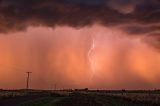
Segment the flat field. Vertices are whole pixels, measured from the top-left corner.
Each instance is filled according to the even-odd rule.
[[[22,90],[11,91],[7,90],[1,90],[0,93],[0,106],[160,106],[160,95],[159,91],[113,91],[48,91],[28,90],[30,91]]]

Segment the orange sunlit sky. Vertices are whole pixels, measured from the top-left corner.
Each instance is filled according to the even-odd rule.
[[[5,34],[0,34],[0,72],[1,70],[0,79],[0,86],[3,88],[24,88],[26,83],[26,72],[29,71],[33,72],[31,75],[30,83],[32,88],[36,88],[51,89],[52,85],[56,83],[59,88],[72,88],[87,87],[97,89],[119,89],[123,88],[130,89],[149,89],[156,88],[160,87],[158,83],[160,82],[159,78],[160,72],[160,55],[157,50],[151,47],[143,42],[142,38],[138,37],[130,38],[132,37],[128,36],[123,32],[117,29],[112,28],[108,28],[98,25],[93,25],[95,26],[77,29],[69,27],[57,27],[53,29],[45,27],[29,27],[26,31],[22,32],[18,32]],[[92,37],[93,35],[95,46],[91,52],[89,58],[88,53],[92,45]],[[95,63],[92,65],[92,61]]]
[[[141,0],[137,1],[133,0],[60,0],[44,0],[39,1],[33,0],[1,0],[0,3],[0,76],[0,89],[22,89],[26,88],[26,82],[27,76],[26,72],[33,72],[30,74],[29,87],[33,89],[54,89],[54,85],[56,84],[58,89],[80,88],[101,89],[160,89],[160,34],[160,0]]]

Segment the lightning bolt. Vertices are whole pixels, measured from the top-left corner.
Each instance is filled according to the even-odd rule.
[[[93,36],[91,36],[92,40],[92,43],[90,48],[88,52],[88,57],[90,64],[92,72],[93,75],[95,72],[95,66],[94,55],[95,57],[93,50],[94,52],[95,46],[95,41]]]

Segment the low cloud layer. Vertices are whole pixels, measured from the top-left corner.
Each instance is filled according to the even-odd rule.
[[[126,24],[133,23],[146,24],[150,24],[159,23],[160,14],[160,1],[158,0],[140,0],[139,2],[131,0],[128,1],[124,0],[86,0],[85,1],[81,0],[27,0],[1,0],[0,5],[0,18],[1,22],[0,29],[1,32],[6,32],[14,30],[20,30],[24,29],[29,26],[40,25],[48,26],[53,27],[57,25],[66,25],[74,27],[82,27],[86,25],[91,25],[95,23],[98,23],[106,26]],[[123,10],[126,5],[126,11],[129,10],[130,6],[132,6],[132,11],[128,12],[123,12]]]
[[[158,46],[159,45],[160,25],[160,0],[141,0],[137,1],[133,0],[0,0],[0,32],[5,33],[25,30],[28,26],[45,26],[54,28],[56,26],[69,26],[79,28],[86,26],[90,26],[94,24],[100,24],[107,27],[120,27],[124,31],[132,35],[146,35],[146,39],[148,39],[148,35],[157,42]],[[151,36],[155,34],[159,36]]]

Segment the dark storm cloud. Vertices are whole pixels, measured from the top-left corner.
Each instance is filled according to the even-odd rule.
[[[160,48],[160,32],[154,32],[156,33],[152,33],[148,34],[146,38],[144,39],[143,40],[149,44],[153,46],[151,47],[154,47],[158,49],[159,52]]]
[[[24,30],[29,26],[43,26],[54,27],[58,25],[61,26],[65,25],[68,26],[75,27],[77,28],[85,26],[89,26],[96,23],[109,27],[110,26],[116,26],[121,25],[123,30],[128,33],[133,35],[134,34],[144,34],[157,32],[160,28],[160,0],[137,0],[139,1],[133,0],[1,0],[0,3],[0,32],[10,32],[15,31]],[[135,24],[138,24],[143,26],[135,26]],[[154,26],[155,23],[158,26]],[[127,10],[132,9],[129,11]],[[126,25],[128,26],[123,26]]]
[[[160,25],[155,25],[157,26],[153,25],[155,26],[150,25],[146,26],[140,26],[136,25],[136,27],[134,24],[133,26],[129,26],[123,27],[123,31],[124,30],[131,35],[136,35],[143,34],[147,34],[156,32],[160,31]]]
[[[1,0],[0,11],[0,30],[1,32],[5,32],[17,30],[22,30],[31,25],[41,25],[53,27],[56,25],[66,25],[74,27],[82,27],[86,25],[93,25],[91,24],[98,22],[107,25],[120,23],[126,20],[124,15],[116,11],[111,9],[105,5],[105,1],[103,0],[91,2],[91,0],[86,1],[88,2],[83,2],[79,0],[70,0],[72,1],[66,0],[3,0],[2,2]],[[117,16],[122,18],[117,20]]]

